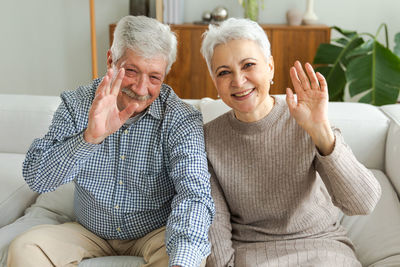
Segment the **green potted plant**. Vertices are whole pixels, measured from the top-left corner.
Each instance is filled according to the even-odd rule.
[[[378,29],[376,35],[368,33],[358,33],[354,31],[347,31],[335,26],[331,28],[340,33],[341,37],[333,40],[330,44],[321,44],[318,49],[313,63],[317,65],[316,70],[320,72],[326,77],[329,90],[329,96],[331,101],[344,101],[345,88],[348,88],[350,97],[359,96],[359,102],[368,103],[379,106],[386,104],[396,103],[399,97],[400,87],[400,33],[396,34],[395,39],[395,47],[392,52],[389,48],[387,25],[383,23]],[[377,39],[381,29],[385,29],[385,34],[386,46],[382,45]]]
[[[264,8],[264,0],[238,0],[241,5],[243,6],[244,10],[244,17],[247,18],[248,18],[254,21],[258,21],[258,20],[260,5],[263,10]]]

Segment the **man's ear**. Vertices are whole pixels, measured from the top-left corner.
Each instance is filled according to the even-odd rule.
[[[107,65],[107,69],[111,68],[112,66],[113,61],[112,60],[112,54],[111,50],[108,50],[107,53],[107,63],[106,61]]]

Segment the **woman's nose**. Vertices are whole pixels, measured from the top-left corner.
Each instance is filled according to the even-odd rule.
[[[241,72],[237,72],[235,73],[234,73],[232,82],[232,86],[237,87],[241,87],[246,81],[245,75]]]

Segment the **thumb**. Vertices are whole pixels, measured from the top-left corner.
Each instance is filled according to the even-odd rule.
[[[137,103],[130,103],[125,109],[120,112],[119,116],[121,121],[124,123],[129,119],[139,106],[139,104]]]

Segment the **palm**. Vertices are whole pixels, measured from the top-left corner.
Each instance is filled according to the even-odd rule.
[[[84,136],[85,140],[92,143],[100,143],[108,136],[118,130],[133,113],[137,107],[137,104],[132,104],[121,111],[118,109],[117,102],[117,98],[124,73],[122,68],[115,81],[111,84],[112,71],[111,68],[103,79],[98,88],[89,113],[88,127],[85,131]]]
[[[318,74],[316,76],[310,64],[306,64],[307,77],[300,64],[301,63],[296,62],[295,67],[291,69],[290,74],[297,97],[297,102],[288,100],[288,104],[291,115],[293,116],[298,124],[308,132],[316,125],[320,125],[326,123],[328,120],[327,112],[328,98],[326,83],[322,75]],[[292,97],[291,92],[289,92],[288,97]]]
[[[116,102],[116,97],[113,95],[107,95],[102,97],[96,97],[92,105],[89,116],[90,120],[89,121],[88,127],[91,131],[93,137],[99,137],[105,135],[109,135],[116,131],[121,127],[124,122],[120,120],[119,112]]]

